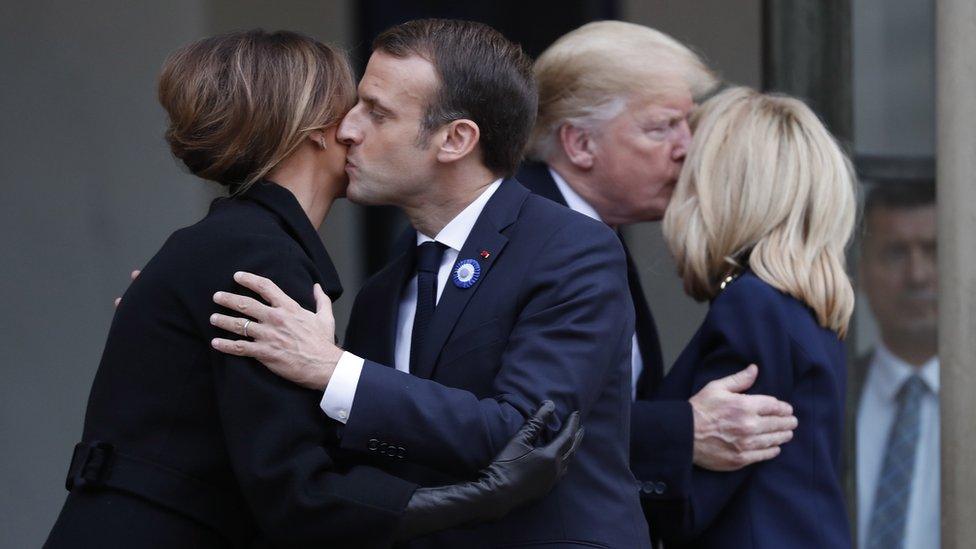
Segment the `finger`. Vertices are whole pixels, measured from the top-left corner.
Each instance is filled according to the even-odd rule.
[[[793,407],[788,403],[779,400],[773,397],[765,395],[742,395],[742,398],[746,400],[745,406],[761,416],[793,416]]]
[[[259,321],[266,321],[272,308],[253,298],[227,292],[215,292],[213,299],[214,303],[235,311],[245,314]]]
[[[117,308],[119,305],[121,301],[121,297],[116,297],[114,300],[114,306]]]
[[[284,293],[274,282],[269,279],[250,273],[239,271],[234,274],[234,280],[241,285],[255,292],[271,305],[277,307],[297,306],[297,303]]]
[[[141,271],[139,270],[133,270],[130,274],[130,280],[133,281],[140,275]]]
[[[321,315],[325,314],[334,319],[331,299],[327,296],[318,283],[313,286],[313,292],[316,304],[316,314]]]
[[[779,446],[775,446],[767,449],[747,451],[742,453],[743,466],[750,465],[755,463],[772,459],[780,454],[781,450]]]
[[[761,416],[757,423],[757,434],[766,434],[776,432],[791,431],[797,427],[798,421],[796,417],[792,416]]]
[[[746,450],[762,450],[782,445],[793,439],[793,431],[787,431],[782,431],[755,436],[746,441],[745,446]]]
[[[583,427],[580,426],[579,412],[575,412],[570,418],[560,435],[565,432],[571,435],[566,441],[563,441],[563,445],[559,447],[560,459],[565,460],[569,458],[576,450],[582,438]],[[557,443],[560,437],[557,435]]]
[[[739,393],[748,390],[754,383],[757,377],[758,371],[758,367],[754,364],[750,364],[748,367],[736,373],[717,380],[712,383],[729,391]]]
[[[580,427],[575,437],[572,445],[567,452],[560,456],[560,465],[562,469],[562,473],[564,474],[568,467],[569,462],[571,461],[582,441],[584,437],[585,429],[584,427]]]
[[[555,449],[558,456],[564,454],[571,448],[580,425],[580,415],[579,411],[574,411],[567,419],[562,428],[547,447]]]
[[[549,420],[554,413],[555,407],[553,402],[547,400],[542,403],[530,419],[524,423],[516,437],[522,442],[531,445],[537,440]]]
[[[210,318],[210,323],[214,326],[226,331],[242,336],[258,340],[264,335],[264,326],[259,323],[243,318],[233,317],[217,313],[213,313]],[[247,334],[243,333],[245,324],[247,325]]]
[[[238,356],[244,356],[258,358],[263,355],[261,351],[261,346],[257,343],[245,340],[232,340],[220,338],[214,338],[211,342],[211,346],[218,351],[228,354]]]

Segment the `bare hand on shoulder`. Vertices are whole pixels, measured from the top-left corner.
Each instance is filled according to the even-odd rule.
[[[306,310],[269,279],[245,272],[239,272],[234,275],[235,282],[259,295],[264,301],[228,292],[216,292],[212,298],[215,303],[247,316],[239,317],[216,313],[209,318],[212,325],[243,337],[239,339],[214,338],[211,343],[214,349],[228,354],[255,358],[277,375],[306,388],[323,390],[327,385],[343,350],[335,345],[335,324],[331,301],[317,283],[313,289],[316,305],[316,312]]]
[[[791,440],[798,422],[790,405],[771,396],[741,394],[752,386],[758,374],[757,365],[751,365],[740,372],[711,382],[690,399],[694,423],[694,463],[703,468],[715,471],[733,471],[754,463],[774,458],[780,453],[780,446]]]

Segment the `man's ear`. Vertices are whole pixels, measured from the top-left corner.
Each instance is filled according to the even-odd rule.
[[[461,119],[450,122],[443,131],[443,137],[436,156],[439,162],[453,162],[464,158],[474,150],[480,141],[480,129],[476,123],[468,119]]]
[[[563,124],[558,131],[559,142],[565,155],[574,166],[582,170],[590,170],[593,166],[595,157],[594,152],[595,144],[589,132],[579,127],[569,124]]]

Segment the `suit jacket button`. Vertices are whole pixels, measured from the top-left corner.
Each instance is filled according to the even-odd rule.
[[[646,494],[650,494],[654,493],[655,488],[655,484],[652,482],[646,481],[641,483],[641,491]]]
[[[654,493],[658,495],[663,495],[667,490],[667,484],[664,482],[657,482],[654,487]]]
[[[405,457],[405,448],[401,446],[401,447],[398,448],[398,451],[396,457],[399,459],[404,459]]]
[[[377,439],[373,438],[368,441],[368,443],[367,448],[371,451],[376,451],[380,442]]]

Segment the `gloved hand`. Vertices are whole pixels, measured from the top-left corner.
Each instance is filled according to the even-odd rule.
[[[395,536],[397,540],[405,540],[437,531],[474,523],[499,519],[516,507],[546,495],[567,470],[568,462],[580,444],[584,431],[580,425],[579,412],[572,412],[559,434],[548,444],[537,448],[534,444],[544,430],[548,419],[554,414],[555,406],[551,401],[545,401],[536,412],[498,454],[490,465],[482,470],[477,480],[453,485],[417,489],[409,501]]]

